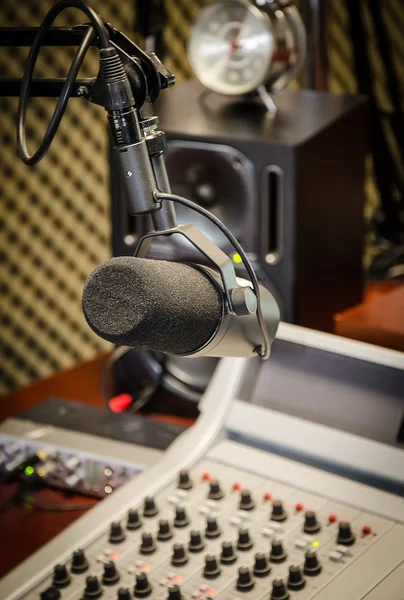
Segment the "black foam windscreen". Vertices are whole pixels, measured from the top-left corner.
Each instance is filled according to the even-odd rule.
[[[185,354],[194,352],[208,342],[220,324],[222,314],[223,302],[219,291],[208,275],[196,267],[173,262],[130,257],[115,257],[99,265],[90,275],[84,287],[82,300],[84,315],[89,325],[97,335],[115,344],[124,345],[172,354]]]

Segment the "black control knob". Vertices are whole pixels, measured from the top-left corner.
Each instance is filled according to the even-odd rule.
[[[103,591],[98,579],[96,576],[87,576],[84,593],[84,600],[93,600],[98,598],[102,596]]]
[[[315,551],[310,550],[306,552],[305,556],[304,569],[304,573],[308,576],[316,576],[322,571],[322,567],[318,559],[317,554]]]
[[[153,497],[147,497],[144,499],[143,516],[149,518],[156,516],[158,513],[158,509],[156,505],[155,501]]]
[[[130,590],[127,588],[119,588],[118,591],[117,596],[117,600],[132,600],[132,598]]]
[[[61,597],[61,595],[60,590],[54,587],[49,587],[40,594],[40,600],[59,600]]]
[[[274,501],[272,504],[271,520],[281,522],[286,520],[287,518],[287,513],[285,510],[281,501]]]
[[[253,541],[248,530],[244,528],[239,530],[238,535],[237,545],[237,549],[241,551],[246,551],[250,550],[253,546]]]
[[[178,585],[173,585],[168,588],[168,593],[167,600],[182,600],[183,598],[181,594],[180,589]]]
[[[57,588],[63,588],[67,587],[70,583],[71,579],[67,569],[65,565],[58,564],[54,568],[52,585]]]
[[[306,511],[305,515],[305,519],[303,529],[304,533],[311,534],[317,533],[321,530],[321,526],[317,519],[316,514],[312,511]]]
[[[282,579],[275,579],[272,584],[272,589],[271,593],[270,600],[289,600],[290,597],[288,592]]]
[[[142,572],[136,574],[136,580],[134,590],[134,596],[137,598],[144,598],[150,595],[152,591],[152,587],[150,583],[146,574]]]
[[[208,498],[214,500],[221,500],[224,496],[224,494],[218,481],[213,479],[210,483],[210,487],[208,495]]]
[[[222,564],[226,565],[230,565],[234,563],[237,559],[237,555],[235,551],[234,546],[232,542],[223,542],[222,545],[222,549],[220,559]]]
[[[189,519],[186,512],[185,508],[177,506],[175,510],[175,514],[174,525],[176,528],[180,528],[185,527],[189,524]]]
[[[109,542],[113,544],[118,544],[124,541],[125,539],[125,534],[120,523],[118,522],[113,522],[110,526]]]
[[[249,490],[243,490],[240,495],[239,509],[249,511],[254,509],[255,507],[255,503]]]
[[[182,469],[179,474],[177,487],[180,489],[188,490],[192,488],[193,487],[193,483],[191,479],[187,470],[183,469]]]
[[[200,532],[196,530],[192,530],[190,534],[190,540],[188,546],[188,550],[191,552],[196,553],[200,552],[204,549],[205,545],[204,543]]]
[[[104,570],[102,578],[102,583],[105,585],[115,585],[119,581],[120,577],[119,573],[113,560],[108,562],[104,563]]]
[[[267,558],[266,554],[260,552],[260,553],[255,554],[255,559],[253,571],[254,576],[262,578],[270,574],[271,568]]]
[[[71,567],[71,572],[77,574],[85,572],[89,567],[89,565],[84,553],[84,551],[80,549],[73,552]]]
[[[142,541],[139,550],[140,553],[146,555],[154,553],[156,550],[156,545],[154,541],[153,536],[149,533],[143,533],[142,536]]]
[[[236,586],[238,591],[246,592],[252,590],[255,584],[254,580],[250,571],[248,567],[240,567],[238,571],[238,576]]]
[[[213,579],[219,576],[221,571],[216,558],[214,555],[207,555],[205,558],[205,564],[203,572],[203,576],[208,579]]]
[[[207,518],[205,533],[206,538],[213,539],[218,537],[221,535],[221,531],[218,525],[216,518],[211,516]]]
[[[157,535],[157,539],[160,541],[166,541],[170,540],[173,536],[173,534],[169,521],[165,519],[161,519],[159,522],[159,527]]]
[[[181,566],[185,565],[188,561],[188,556],[185,549],[184,545],[179,543],[177,543],[173,545],[173,551],[171,559],[171,564],[174,566]]]
[[[269,557],[270,561],[274,563],[280,563],[285,561],[287,557],[287,555],[283,547],[282,541],[278,540],[273,540],[271,544],[271,549]]]
[[[289,567],[289,573],[287,583],[288,588],[293,591],[297,591],[303,589],[305,585],[305,580],[303,576],[302,572],[299,566],[293,565]]]
[[[130,509],[128,512],[127,521],[127,529],[130,530],[134,530],[139,529],[142,525],[142,523],[138,510],[134,509]]]
[[[355,544],[355,536],[351,529],[350,523],[346,522],[339,522],[339,529],[337,539],[337,543],[343,545],[349,546]]]

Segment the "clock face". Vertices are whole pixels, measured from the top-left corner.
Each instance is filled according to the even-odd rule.
[[[219,93],[233,95],[244,94],[252,91],[265,81],[268,74],[273,51],[274,40],[270,21],[266,14],[262,13],[255,7],[239,0],[220,0],[202,11],[191,33],[188,46],[189,59],[197,77],[206,87]]]

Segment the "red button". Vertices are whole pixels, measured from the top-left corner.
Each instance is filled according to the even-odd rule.
[[[241,490],[241,485],[239,483],[235,482],[232,487],[234,491],[238,491]]]
[[[330,514],[328,518],[329,523],[333,523],[337,521],[337,516],[334,514]]]
[[[368,525],[364,525],[362,528],[362,533],[365,535],[369,535],[372,531],[370,526]]]
[[[206,472],[202,474],[202,479],[205,481],[210,481],[211,477],[209,473]]]
[[[301,512],[303,509],[304,508],[302,503],[298,503],[295,505],[295,509],[297,512]]]
[[[264,493],[264,496],[263,494],[264,501],[270,501],[272,497],[270,493],[266,492],[268,493]]]

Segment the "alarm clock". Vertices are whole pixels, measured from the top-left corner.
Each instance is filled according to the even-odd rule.
[[[208,90],[227,95],[243,95],[265,88],[266,92],[272,94],[281,90],[297,77],[304,61],[306,49],[306,35],[304,25],[297,8],[289,2],[278,0],[217,0],[202,11],[192,29],[188,43],[188,55],[190,63],[197,77]]]

